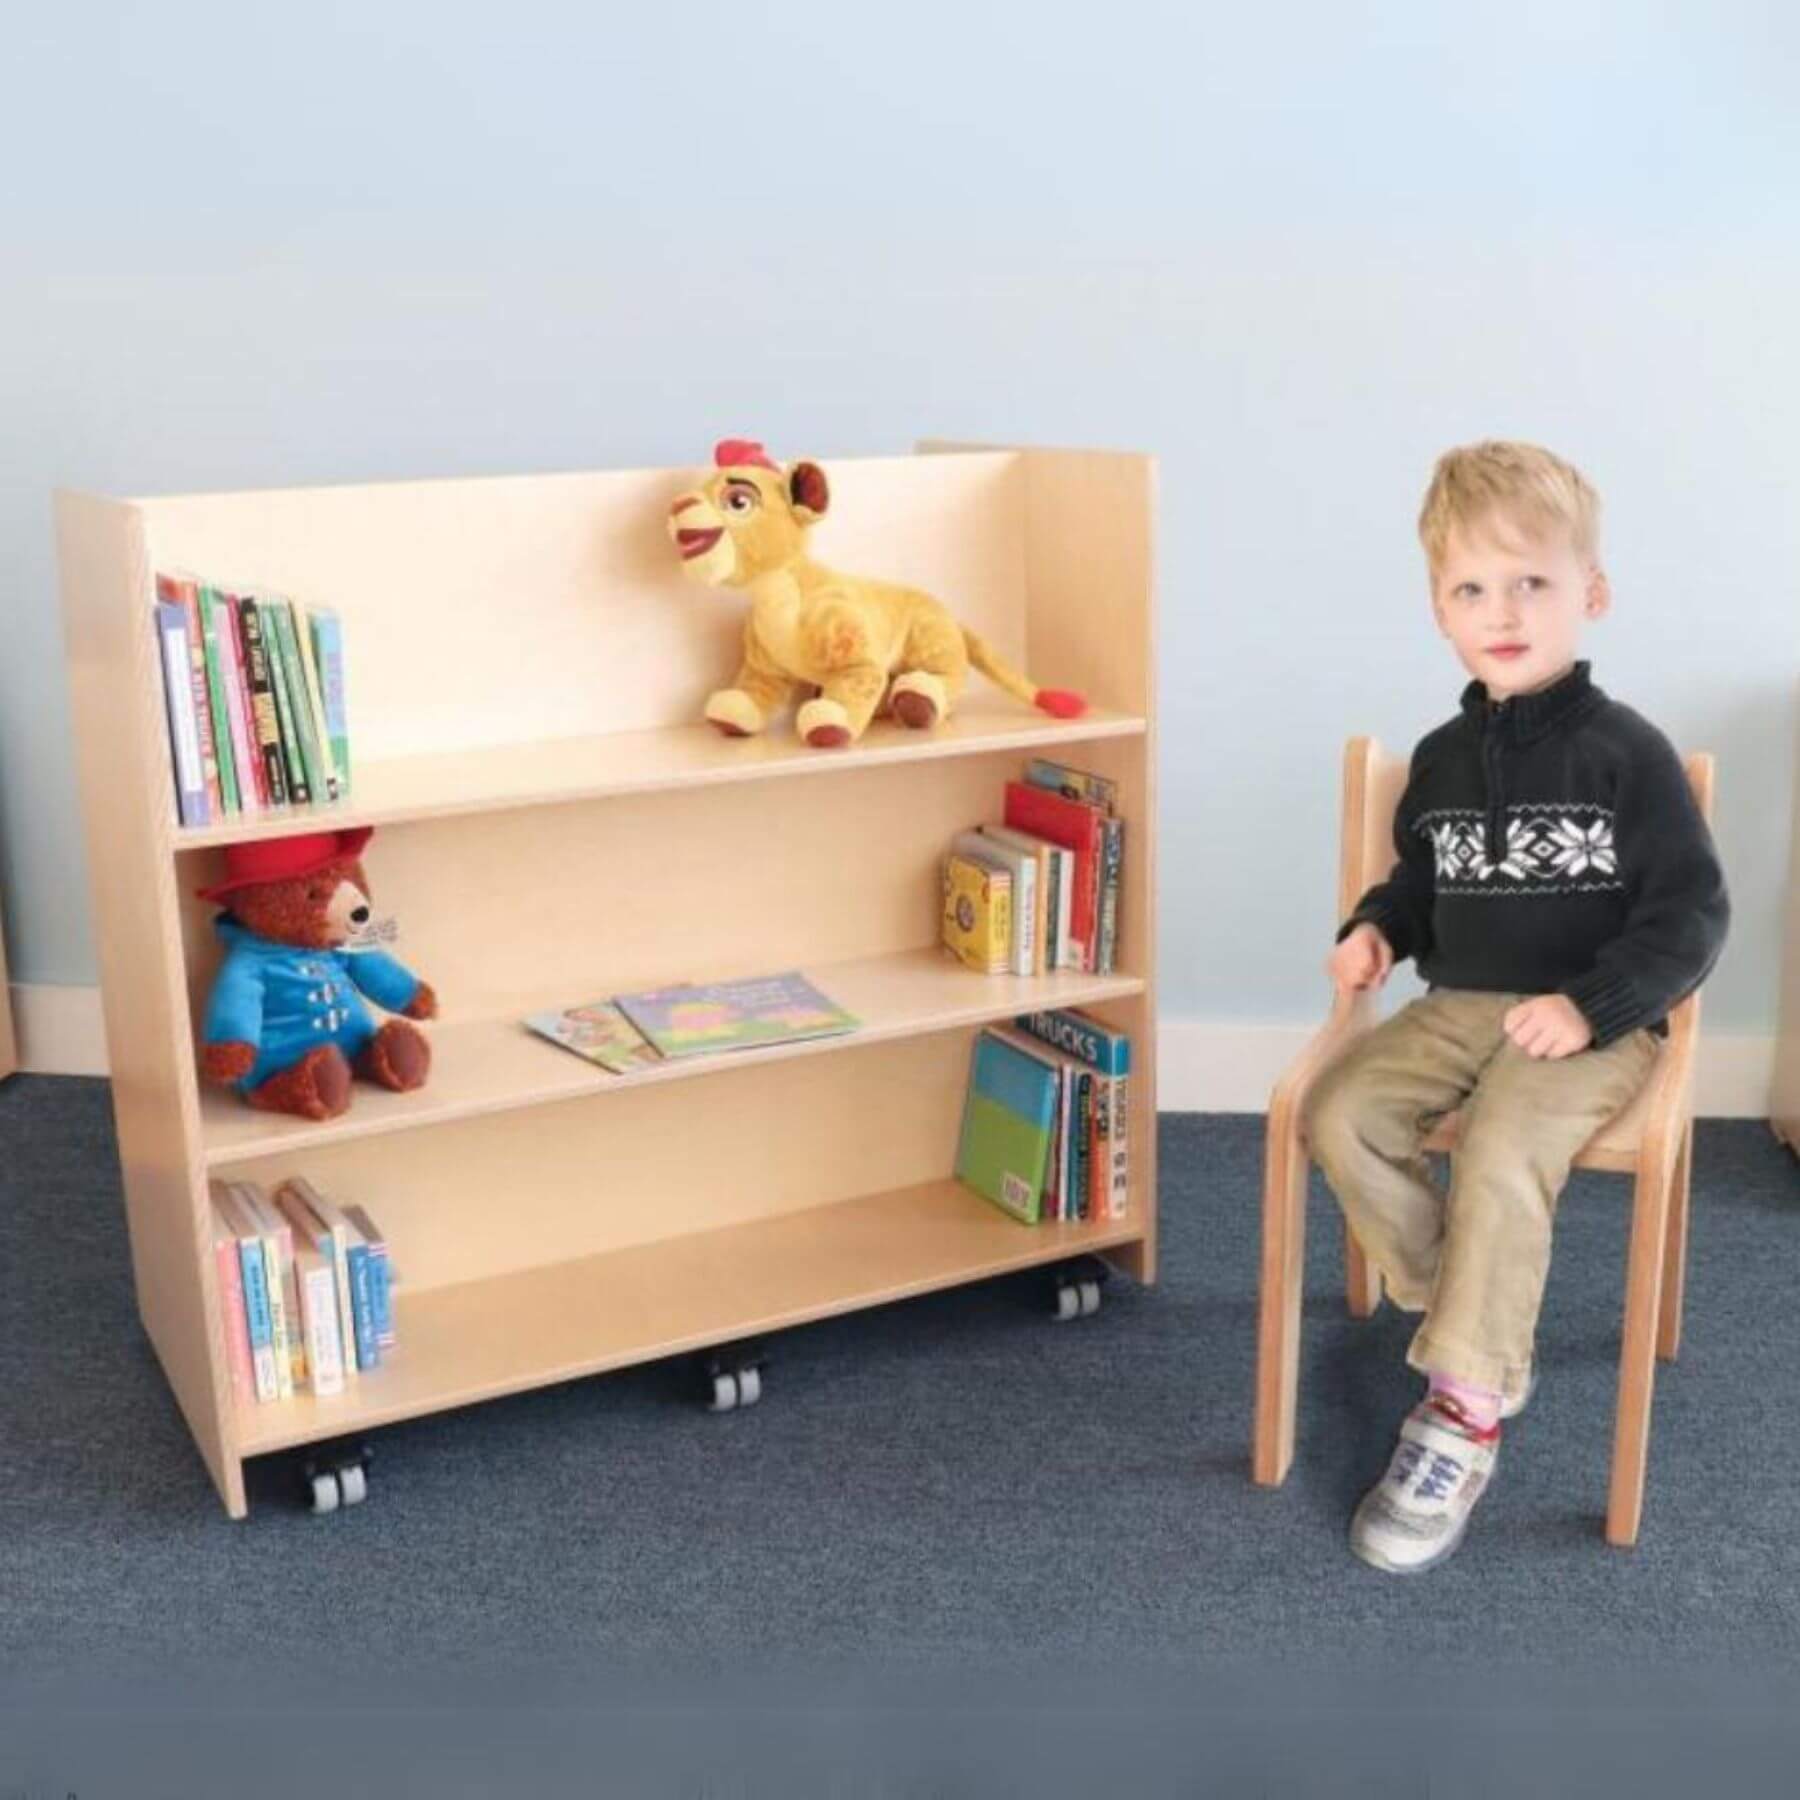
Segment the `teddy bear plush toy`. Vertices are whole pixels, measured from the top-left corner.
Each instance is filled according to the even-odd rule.
[[[398,1092],[421,1087],[430,1069],[430,1043],[407,1019],[432,1019],[438,1007],[432,989],[387,953],[371,946],[369,884],[359,859],[372,827],[227,845],[225,879],[199,895],[228,909],[213,921],[225,951],[207,1006],[201,1064],[208,1080],[236,1087],[252,1106],[322,1120],[341,1114],[350,1105],[353,1074]],[[376,1024],[361,995],[404,1017]]]
[[[704,717],[728,736],[752,735],[798,697],[797,732],[812,747],[831,748],[856,742],[877,712],[889,713],[907,727],[926,730],[948,716],[972,664],[1010,694],[1057,717],[1078,716],[1086,707],[1080,694],[1039,687],[1000,660],[976,634],[961,627],[941,603],[922,592],[832,571],[807,555],[807,530],[828,511],[829,491],[825,473],[815,462],[797,461],[784,470],[751,440],[725,440],[715,450],[716,471],[702,484],[674,499],[666,526],[689,575],[705,583],[747,591],[751,598],[741,665],[731,686],[710,695]]]

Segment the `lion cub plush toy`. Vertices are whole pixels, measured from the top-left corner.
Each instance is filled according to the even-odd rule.
[[[1075,717],[1086,709],[1081,695],[1038,687],[997,658],[980,638],[958,625],[946,608],[926,593],[832,571],[806,555],[807,529],[825,514],[830,499],[826,476],[816,463],[799,460],[783,472],[754,441],[726,440],[715,449],[716,471],[702,486],[678,496],[669,510],[668,529],[690,575],[708,584],[746,590],[751,598],[742,662],[733,685],[710,695],[704,717],[728,736],[754,735],[803,691],[795,729],[807,744],[823,749],[857,741],[878,711],[889,712],[907,727],[926,730],[948,715],[972,664],[1009,693],[1058,717]]]

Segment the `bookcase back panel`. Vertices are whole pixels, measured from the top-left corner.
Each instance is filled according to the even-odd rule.
[[[337,609],[344,621],[349,727],[355,756],[373,758],[668,725],[696,719],[707,694],[735,673],[747,603],[743,595],[687,581],[665,531],[669,502],[705,472],[699,467],[203,495],[141,500],[154,568]],[[827,460],[832,508],[812,533],[812,554],[848,572],[926,588],[1014,660],[1026,649],[1024,487],[1017,455]]]
[[[428,1289],[822,1205],[836,1200],[946,1177],[952,1172],[973,1033],[962,1030],[793,1061],[756,1062],[692,1082],[642,1086],[534,1110],[466,1119],[433,1128],[428,1156],[411,1133],[356,1140],[243,1165],[241,1176],[270,1184],[299,1173],[340,1202],[360,1201],[378,1221],[409,1291]]]
[[[380,829],[364,854],[376,913],[399,927],[392,951],[437,989],[446,1021],[577,1005],[627,989],[676,981],[728,979],[927,946],[938,941],[941,858],[955,832],[1002,816],[1004,783],[1023,774],[1024,758],[1008,753],[863,769],[849,775],[692,789],[391,826]],[[193,897],[223,867],[220,851],[195,851],[177,859],[194,1019],[201,1022],[218,959],[214,907]],[[1119,744],[1083,744],[1083,765],[1122,767]]]

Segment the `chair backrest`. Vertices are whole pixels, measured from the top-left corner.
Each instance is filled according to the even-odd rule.
[[[1376,738],[1363,736],[1348,740],[1344,758],[1338,919],[1346,917],[1369,886],[1385,878],[1394,864],[1393,819],[1405,785],[1409,758],[1387,754]],[[1685,757],[1684,768],[1701,815],[1711,825],[1715,782],[1715,761],[1710,753],[1698,752]],[[1696,994],[1683,1002],[1675,1014],[1691,1025],[1698,1012]]]

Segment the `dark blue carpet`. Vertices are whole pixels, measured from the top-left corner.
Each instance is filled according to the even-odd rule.
[[[1424,1580],[1397,1582],[1349,1557],[1344,1526],[1418,1386],[1401,1361],[1409,1322],[1390,1308],[1365,1325],[1344,1316],[1335,1212],[1317,1188],[1311,1206],[1300,1451],[1286,1487],[1271,1493],[1248,1481],[1262,1122],[1249,1116],[1169,1116],[1161,1120],[1163,1271],[1152,1290],[1115,1279],[1098,1318],[1055,1327],[1034,1281],[1004,1280],[815,1326],[779,1341],[762,1406],[731,1417],[704,1414],[669,1365],[629,1371],[384,1430],[369,1505],[327,1521],[297,1510],[284,1458],[252,1464],[252,1519],[233,1525],[220,1509],[135,1317],[107,1087],[99,1081],[23,1077],[0,1087],[0,1407],[7,1468],[0,1500],[0,1664],[14,1674],[124,1660],[147,1669],[204,1657],[251,1668],[323,1647],[348,1659],[550,1659],[567,1668],[618,1655],[841,1659],[888,1656],[1022,1668],[1041,1658],[1091,1668],[1122,1660],[1449,1659],[1468,1654],[1611,1664],[1670,1653],[1786,1663],[1800,1641],[1800,1501],[1792,1471],[1800,1370],[1800,1174],[1758,1122],[1705,1122],[1698,1131],[1686,1345],[1657,1386],[1645,1531],[1633,1554],[1602,1542],[1628,1193],[1620,1178],[1578,1176],[1565,1199],[1539,1347],[1542,1380],[1460,1556]]]

